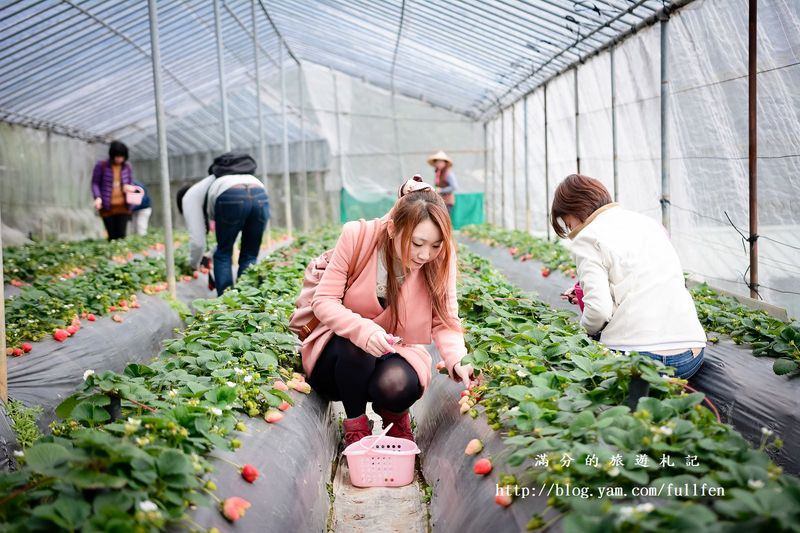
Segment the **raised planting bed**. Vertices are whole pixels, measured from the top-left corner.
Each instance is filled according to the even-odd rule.
[[[732,297],[722,295],[703,283],[690,288],[698,313],[698,317],[709,335],[711,342],[715,342],[716,332],[730,335],[737,344],[744,344],[752,347],[754,355],[775,358],[772,369],[777,375],[800,376],[800,323],[781,320],[760,309],[749,308]],[[545,278],[557,269],[571,276],[575,273],[575,265],[566,248],[558,243],[535,237],[522,231],[499,228],[488,224],[462,228],[461,234],[489,246],[507,248],[513,257],[522,261],[533,259],[542,263],[541,273]],[[569,284],[559,284],[558,292],[565,290]]]
[[[55,330],[70,328],[76,318],[87,318],[89,313],[98,317],[136,306],[131,296],[141,291],[152,293],[165,289],[166,267],[163,257],[141,257],[121,262],[100,262],[80,275],[67,279],[39,276],[33,284],[22,289],[20,293],[6,300],[6,344],[12,355],[24,355],[24,343],[34,342],[50,335],[63,336]],[[180,275],[185,276],[192,274],[187,262],[187,247],[181,247],[176,250],[176,269]]]
[[[760,445],[765,432],[772,432],[784,442],[781,449],[768,449],[769,456],[787,472],[796,475],[800,474],[800,412],[797,408],[797,400],[800,396],[800,381],[775,374],[773,370],[773,360],[766,358],[754,358],[751,350],[710,332],[709,336],[714,342],[707,345],[704,366],[689,381],[690,386],[705,394],[716,407],[723,422],[731,424],[752,444]],[[549,281],[542,278],[535,262],[521,263],[515,260],[501,248],[494,248],[483,243],[461,238],[469,248],[487,258],[517,286],[540,296],[545,302],[561,308],[566,304],[556,294],[548,294],[546,285]],[[575,313],[577,307],[566,303],[569,313]],[[556,285],[569,286],[556,280]]]
[[[293,416],[304,417],[309,407],[278,410],[294,403],[297,393],[285,391],[276,381],[281,380],[299,392],[310,392],[299,375],[292,379],[292,371],[300,366],[295,337],[287,331],[288,319],[307,260],[324,249],[310,244],[300,254],[297,246],[279,251],[248,271],[233,290],[214,300],[197,303],[197,312],[179,339],[168,341],[158,359],[148,364],[130,364],[122,372],[88,373],[82,388],[59,406],[57,413],[65,420],[25,451],[19,471],[0,476],[0,518],[10,530],[40,531],[71,529],[156,531],[172,526],[182,529],[200,528],[187,511],[196,506],[214,506],[235,521],[237,504],[248,504],[232,498],[251,498],[253,508],[270,504],[259,499],[264,486],[291,494],[296,479],[267,471],[240,493],[232,493],[227,486],[216,491],[206,475],[213,470],[211,453],[251,447],[245,443],[255,435],[256,423],[266,426],[265,415],[276,424],[283,424]],[[286,437],[280,431],[268,431],[257,439],[263,453],[275,446],[269,440]],[[331,474],[325,470],[316,481],[323,489]],[[238,419],[245,414],[252,416],[248,424]],[[277,421],[276,413],[285,414],[286,420]],[[215,503],[214,497],[227,502],[225,506]],[[330,235],[318,242],[330,244]],[[303,448],[293,447],[304,458]]]
[[[560,528],[567,531],[793,530],[800,518],[800,483],[773,464],[763,450],[777,445],[773,436],[766,436],[761,446],[755,450],[729,425],[721,424],[703,402],[703,394],[685,392],[682,381],[658,374],[670,371],[659,363],[640,356],[617,356],[585,336],[567,313],[556,311],[508,284],[486,261],[463,251],[459,301],[472,361],[482,373],[483,384],[476,388],[459,418],[453,414],[458,407],[458,388],[436,384],[443,392],[419,403],[417,422],[423,451],[423,471],[433,476],[432,518],[437,529],[453,531],[470,527],[463,514],[482,524],[481,510],[496,517],[495,483],[511,485],[510,493],[528,488],[530,496],[516,499],[488,526],[497,531],[518,531],[523,520],[513,508],[520,502],[529,515],[525,527],[532,530]],[[478,476],[459,462],[471,465],[484,458],[492,459],[497,475],[515,474],[515,479],[499,477],[481,480],[482,487],[471,478]],[[465,456],[467,438],[485,438],[487,447],[476,455]],[[631,398],[632,383],[647,382],[651,396]],[[504,449],[499,450],[494,440],[477,421],[482,420],[503,438]],[[655,495],[635,496],[642,488],[655,487]],[[463,485],[469,497],[453,496]],[[724,495],[710,496],[711,488],[724,490]],[[688,483],[691,493],[676,496]],[[445,456],[454,465],[448,473]]]
[[[128,254],[146,253],[163,249],[163,234],[159,232],[151,232],[144,236],[134,235],[121,239],[111,241],[95,239],[76,241],[44,241],[16,247],[7,247],[3,249],[3,267],[5,282],[17,286],[31,283],[42,276],[71,278],[100,263],[113,259],[121,262],[132,257]],[[186,235],[177,234],[178,239],[182,242],[186,240]]]

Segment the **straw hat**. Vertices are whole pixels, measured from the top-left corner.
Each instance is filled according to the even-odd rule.
[[[434,162],[437,160],[442,160],[447,162],[448,166],[452,166],[453,164],[452,160],[449,158],[445,152],[441,150],[427,158],[428,165],[434,166]]]

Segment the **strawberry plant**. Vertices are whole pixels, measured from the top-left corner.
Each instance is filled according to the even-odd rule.
[[[733,298],[721,295],[704,283],[690,289],[700,321],[706,330],[730,335],[737,344],[747,344],[752,346],[754,355],[776,358],[772,368],[777,375],[800,375],[800,324],[784,322],[769,315],[763,311],[746,307]],[[532,236],[523,231],[503,229],[489,224],[466,226],[461,230],[465,235],[495,247],[508,247],[514,256],[523,261],[533,257],[546,265],[541,271],[542,277],[548,277],[551,270],[556,269],[575,277],[575,265],[568,251],[560,244]]]
[[[776,374],[800,374],[800,323],[787,323],[771,316],[763,311],[746,307],[733,298],[721,295],[711,289],[704,283],[691,289],[698,315],[705,327],[709,330],[730,335],[737,344],[748,344],[752,346],[754,355],[759,356],[776,357],[773,367]]]
[[[558,520],[566,531],[655,531],[689,529],[732,530],[745,523],[749,529],[791,530],[800,518],[800,483],[771,462],[763,449],[782,445],[766,431],[760,449],[753,449],[733,428],[717,422],[712,413],[701,405],[703,394],[683,392],[682,381],[670,377],[672,370],[644,356],[615,354],[587,337],[568,313],[556,311],[508,284],[485,260],[461,250],[460,304],[471,361],[482,375],[482,384],[476,388],[479,403],[469,412],[474,416],[485,415],[490,425],[504,435],[511,464],[525,470],[518,482],[534,487],[557,484],[585,487],[594,497],[548,496],[546,509],[531,518],[530,529],[545,529]],[[702,485],[724,488],[724,497],[661,496],[641,498],[633,497],[634,488]],[[652,396],[639,399],[633,410],[626,403],[633,378],[648,381]],[[613,499],[596,497],[610,486],[623,488],[623,495]],[[658,465],[667,455],[673,461]]]
[[[122,300],[133,300],[132,296],[147,286],[161,282],[166,276],[166,269],[163,257],[140,257],[122,264],[101,260],[90,270],[85,271],[83,275],[67,279],[44,275],[37,277],[30,286],[23,288],[20,293],[6,300],[6,342],[8,347],[17,347],[24,341],[36,341],[53,333],[59,341],[64,339],[64,334],[56,331],[70,327],[75,316],[83,314],[103,315]],[[176,266],[181,273],[189,272],[187,250],[185,246],[176,250]]]
[[[224,503],[213,493],[214,485],[203,479],[212,467],[205,457],[215,448],[237,449],[244,427],[237,417],[244,415],[259,417],[285,403],[293,403],[292,395],[305,392],[301,375],[294,372],[300,368],[296,337],[288,331],[288,322],[306,263],[331,245],[336,235],[329,232],[321,241],[302,241],[305,248],[283,249],[248,270],[236,287],[215,300],[195,302],[197,311],[180,338],[167,341],[160,357],[149,364],[130,364],[123,373],[86,371],[84,387],[64,401],[56,412],[64,420],[52,426],[52,435],[42,438],[23,453],[21,470],[0,476],[0,518],[10,531],[90,530],[155,531],[171,526],[196,527],[185,515],[187,507],[219,501],[220,510],[229,520],[238,520],[250,504],[239,495],[225,495]],[[275,382],[295,382],[295,393],[272,387]],[[241,472],[254,482],[258,473],[251,468]]]
[[[30,283],[40,276],[49,276],[56,278],[79,275],[101,262],[108,261],[115,257],[127,258],[129,253],[141,253],[157,247],[163,242],[163,234],[156,232],[141,236],[135,235],[112,241],[94,239],[68,242],[62,241],[46,241],[15,247],[4,248],[4,276],[6,280],[14,280]],[[188,239],[186,235],[179,233],[175,236],[177,241],[184,242]]]
[[[490,224],[483,224],[479,225],[472,225],[461,228],[460,232],[469,237],[494,247],[506,247],[515,258],[524,260],[534,259],[546,265],[542,272],[543,277],[547,277],[552,270],[559,270],[568,275],[575,275],[575,266],[569,250],[558,241],[551,241],[531,235],[525,231],[504,229]]]

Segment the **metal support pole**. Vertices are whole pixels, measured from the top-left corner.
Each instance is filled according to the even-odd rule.
[[[525,228],[527,232],[531,232],[531,209],[530,202],[529,169],[528,158],[529,160],[528,133],[528,97],[523,99],[524,127],[524,169],[525,191],[525,215],[526,217]]]
[[[260,98],[261,94],[259,48],[258,27],[256,13],[256,0],[251,0],[251,9],[254,55],[255,80],[256,84],[256,99],[255,103],[257,111],[258,130],[259,142],[259,161],[262,171],[262,181],[266,190],[268,190],[268,173],[266,139],[264,128],[263,111]]]
[[[576,171],[579,175],[581,171],[580,147],[579,136],[579,103],[578,80],[578,69],[576,65],[574,69],[574,93],[575,115],[575,138],[576,160]]]
[[[281,98],[282,128],[283,181],[284,187],[287,231],[290,238],[293,233],[291,193],[291,187],[289,165],[288,124],[286,94],[285,72],[283,47],[282,44],[279,48],[280,79],[281,87]]]
[[[4,291],[2,232],[0,230],[0,399],[4,403],[8,402],[7,358],[6,349],[6,333],[5,322]],[[0,221],[3,219],[0,214]]]
[[[517,196],[516,155],[517,151],[516,146],[516,117],[515,106],[511,106],[509,109],[511,116],[511,162],[512,190],[511,223],[511,229],[517,229],[516,219],[518,210],[517,207]]]
[[[662,223],[669,235],[671,231],[669,206],[670,202],[669,141],[669,83],[668,60],[668,16],[664,15],[661,20],[660,27],[661,31],[660,44],[660,61],[661,83],[660,101],[661,141],[661,185],[662,193],[661,197]]]
[[[301,160],[298,174],[300,179],[300,184],[302,200],[302,227],[304,232],[308,232],[310,228],[309,195],[308,182],[307,147],[305,133],[304,88],[302,67],[299,63],[297,67],[300,115],[300,134]]]
[[[214,9],[216,41],[218,62],[218,73],[220,90],[224,147],[225,152],[229,152],[231,148],[228,107],[225,82],[224,71],[223,40],[221,24],[221,18],[219,6],[219,0],[214,0],[213,5]]]
[[[165,238],[165,254],[168,288],[171,297],[176,298],[176,288],[174,254],[174,242],[172,222],[172,214],[168,155],[166,131],[166,120],[163,99],[161,77],[161,63],[159,43],[157,6],[155,0],[148,0],[149,17],[150,21],[151,53],[153,73],[157,134],[159,153],[161,191]]]
[[[500,217],[500,226],[505,228],[505,159],[504,161],[505,153],[505,114],[502,110],[500,114],[501,122],[501,133],[500,138],[501,142],[500,175],[500,184],[501,200],[500,204],[501,208],[499,213]]]
[[[334,104],[334,109],[336,122],[338,162],[339,179],[341,184],[341,194],[344,194],[345,189],[344,162],[344,151],[340,123],[340,115],[338,93],[338,84],[336,78],[335,72],[331,69],[332,80],[333,84]],[[344,213],[340,213],[340,218],[346,214]]]
[[[261,175],[265,190],[269,196],[268,175],[268,167],[266,141],[266,135],[264,129],[263,111],[260,97],[261,91],[260,72],[258,26],[256,14],[256,0],[251,0],[251,12],[254,53],[255,73],[256,91],[256,99],[255,103],[257,111],[259,146],[259,163],[261,167]],[[271,228],[271,216],[267,223],[266,231],[267,235],[267,248],[272,249]]]
[[[757,23],[757,0],[749,0],[748,43],[748,161],[749,187],[749,227],[750,261],[749,273],[750,285],[750,298],[760,298],[758,291],[758,204],[757,159]]]
[[[547,94],[548,84],[545,82],[543,89],[544,105],[544,141],[545,193],[545,223],[547,235],[547,239],[551,240],[550,210],[549,187],[549,161],[548,138],[548,131]]]
[[[612,155],[613,177],[613,196],[615,203],[619,197],[618,174],[618,147],[617,124],[616,95],[616,87],[615,46],[609,47],[610,59],[611,117],[612,139]]]
[[[487,130],[488,126],[487,122],[483,122],[483,140],[484,162],[484,199],[483,203],[484,213],[484,220],[488,220],[485,213],[488,213],[488,139]]]

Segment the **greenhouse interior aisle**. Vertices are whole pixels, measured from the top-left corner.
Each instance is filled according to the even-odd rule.
[[[0,0],[0,532],[343,532],[800,533],[800,209],[800,0]]]
[[[424,494],[418,478],[408,485],[401,487],[385,487],[359,488],[352,485],[346,460],[341,459],[336,462],[332,493],[332,520],[327,529],[336,533],[368,533],[376,531],[391,533],[425,533],[429,531],[427,506],[424,501]],[[380,434],[381,418],[369,407],[367,413],[373,424],[373,434]],[[341,420],[346,418],[342,404],[337,402],[333,404],[334,420]]]

